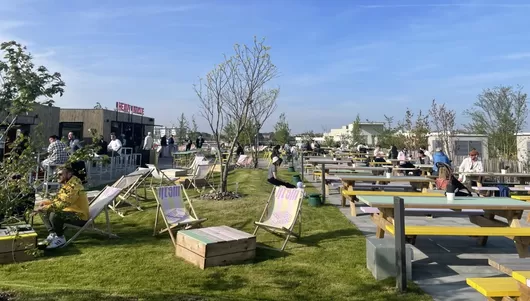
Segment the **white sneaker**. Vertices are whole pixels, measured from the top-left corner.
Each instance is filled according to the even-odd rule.
[[[66,243],[66,240],[64,236],[55,236],[50,242],[48,246],[47,245],[47,249],[52,249],[60,247]]]
[[[56,233],[52,232],[50,233],[49,234],[46,239],[46,242],[50,243],[56,236]]]

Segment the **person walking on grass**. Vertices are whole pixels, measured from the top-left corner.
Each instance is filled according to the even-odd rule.
[[[275,186],[284,186],[288,188],[296,188],[296,186],[278,179],[277,174],[278,167],[280,164],[280,159],[276,156],[272,158],[272,164],[270,164],[268,171],[268,177],[267,181],[271,184]]]

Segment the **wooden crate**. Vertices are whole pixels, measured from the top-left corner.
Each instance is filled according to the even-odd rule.
[[[203,269],[209,267],[234,264],[249,260],[255,258],[256,244],[256,237],[252,235],[227,226],[212,227],[178,231],[177,237],[176,255],[197,266]]]
[[[28,231],[20,231],[17,236],[10,233],[5,229],[0,229],[0,264],[28,261],[34,259],[34,256],[27,254],[26,251],[37,247],[37,236],[36,232],[32,230]]]

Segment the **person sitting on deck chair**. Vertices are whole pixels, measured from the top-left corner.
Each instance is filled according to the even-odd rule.
[[[57,195],[51,200],[43,200],[34,213],[42,213],[43,221],[49,232],[49,234],[44,243],[47,249],[52,249],[60,247],[66,243],[64,235],[64,224],[67,223],[82,227],[89,218],[89,205],[86,193],[80,179],[74,175],[72,168],[68,166],[61,169],[58,174],[60,182],[62,186]]]
[[[280,160],[277,156],[272,158],[272,163],[269,167],[268,172],[268,179],[267,181],[275,186],[284,186],[288,188],[295,188],[297,187],[289,183],[282,181],[277,178],[277,169],[280,164]]]

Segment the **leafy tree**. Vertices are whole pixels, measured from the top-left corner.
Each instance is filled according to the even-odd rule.
[[[326,136],[324,139],[324,146],[329,147],[335,147],[336,144],[333,137],[331,136]]]
[[[281,113],[277,122],[274,126],[274,137],[277,144],[283,145],[289,142],[290,137],[291,135],[291,131],[285,115],[283,112],[282,115]]]
[[[0,58],[0,111],[4,113],[5,118],[3,123],[10,123],[20,115],[30,112],[37,104],[45,104],[52,105],[54,96],[62,96],[64,92],[64,84],[59,73],[50,73],[45,66],[36,67],[32,61],[32,57],[25,48],[15,41],[0,43],[0,50],[2,54]],[[0,224],[4,218],[8,218],[16,207],[25,201],[25,196],[34,191],[34,184],[28,175],[33,173],[36,164],[34,153],[43,146],[43,139],[38,134],[34,134],[29,137],[20,136],[11,144],[11,148],[19,151],[11,151],[0,164]],[[2,136],[2,139],[9,129],[9,127]]]
[[[449,109],[443,104],[439,104],[433,99],[429,112],[431,127],[438,135],[438,139],[441,143],[441,146],[446,154],[451,157],[454,152],[452,146],[451,139],[456,133],[456,111]]]
[[[225,56],[225,61],[218,65],[205,76],[207,77],[194,87],[200,102],[202,116],[208,123],[213,134],[217,149],[221,149],[222,135],[226,124],[234,123],[235,135],[229,142],[229,149],[233,149],[248,121],[256,97],[277,74],[277,67],[272,63],[269,53],[270,47],[264,45],[264,40],[259,41],[254,37],[254,43],[250,46],[235,44],[234,49],[234,55],[229,58]],[[232,156],[232,152],[230,152],[225,163],[221,165],[221,173],[219,189],[221,193],[227,192],[227,183],[229,166]],[[222,162],[220,151],[217,155],[218,162]]]
[[[385,121],[382,130],[377,134],[378,139],[378,143],[381,147],[385,148],[389,148],[393,145],[399,148],[404,147],[403,142],[397,133],[398,133],[398,129],[394,125],[394,117],[386,116],[385,114]]]
[[[407,108],[405,115],[404,121],[399,125],[403,132],[399,136],[403,142],[404,146],[410,150],[416,150],[423,146],[426,146],[428,143],[428,135],[430,131],[429,126],[429,121],[428,116],[422,114],[421,109],[414,120],[415,114],[411,110]]]
[[[176,143],[181,143],[186,137],[189,131],[189,123],[186,118],[184,113],[181,113],[181,114],[177,121],[178,123],[176,134],[177,138],[178,139]]]
[[[465,110],[465,114],[472,120],[466,127],[476,133],[488,136],[488,152],[491,157],[505,158],[509,160],[517,157],[517,144],[515,134],[521,131],[525,125],[528,113],[527,100],[527,94],[522,92],[522,87],[499,86],[492,89],[486,89],[479,95],[471,110]]]
[[[351,133],[351,137],[350,137],[352,146],[353,145],[362,144],[366,144],[365,138],[362,134],[360,123],[360,117],[358,113],[355,120],[353,123]]]

